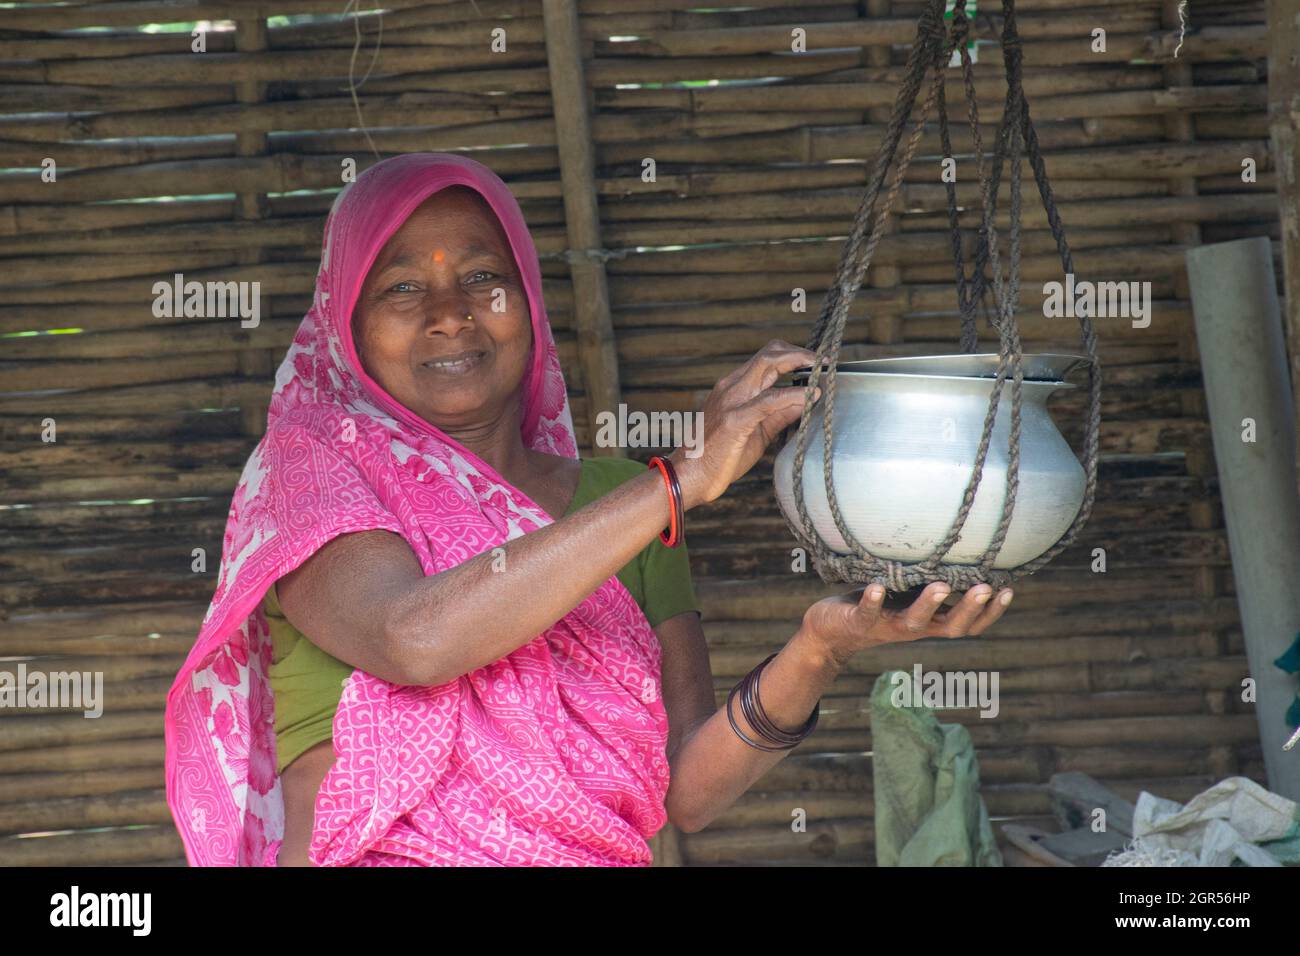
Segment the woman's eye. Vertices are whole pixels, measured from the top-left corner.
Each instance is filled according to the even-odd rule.
[[[411,287],[412,283],[405,281],[403,281],[398,283],[391,287],[389,291],[395,292],[399,292],[404,291],[402,288],[403,286],[407,287]]]
[[[491,278],[495,276],[495,274],[487,270],[476,270],[471,276],[471,280],[477,276],[483,276]]]

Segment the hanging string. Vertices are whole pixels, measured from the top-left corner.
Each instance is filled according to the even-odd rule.
[[[355,41],[350,60],[348,78],[349,90],[356,114],[358,123],[377,161],[381,158],[364,120],[357,92],[359,88],[368,78],[377,60],[382,45],[383,9],[375,8],[374,12],[378,12],[379,26],[375,47],[369,66],[360,83],[355,83],[355,66],[361,42],[361,34],[358,11],[354,9],[357,5],[358,0],[348,0],[342,13],[345,17],[351,10],[355,36]]]

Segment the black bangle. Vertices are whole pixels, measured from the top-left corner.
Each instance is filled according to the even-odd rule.
[[[671,460],[666,457],[662,459],[671,483],[673,503],[675,509],[677,533],[675,540],[671,543],[670,547],[678,547],[684,539],[684,508],[682,492],[675,468]]]
[[[728,718],[734,732],[748,745],[762,751],[771,752],[792,749],[809,736],[817,725],[820,713],[820,698],[804,726],[792,733],[778,727],[768,718],[759,701],[758,689],[759,677],[763,669],[777,655],[773,653],[748,673],[730,692],[727,703]],[[742,731],[735,718],[732,703],[739,692],[742,710],[749,723],[767,743],[755,741]]]
[[[734,716],[732,703],[740,684],[739,682],[730,692],[727,703],[727,713],[730,724],[734,732],[747,744],[755,749],[768,752],[773,752],[790,749],[788,746],[769,746],[752,739],[741,730]]]
[[[761,704],[759,689],[762,670],[776,656],[775,652],[762,662],[756,669],[747,689],[742,689],[741,696],[742,711],[751,725],[765,738],[777,743],[795,746],[805,738],[815,726],[819,713],[819,704],[803,727],[793,732],[783,730],[770,719]]]

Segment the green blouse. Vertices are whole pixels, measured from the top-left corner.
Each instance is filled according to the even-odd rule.
[[[307,749],[332,738],[332,725],[344,684],[355,669],[316,646],[283,617],[273,584],[263,599],[262,607],[267,617],[272,644],[272,663],[267,674],[274,697],[277,768],[281,772]],[[658,536],[616,574],[645,614],[652,628],[676,614],[700,609],[692,586],[686,545],[668,549]],[[565,517],[646,470],[644,464],[628,459],[603,457],[582,460],[578,485]]]

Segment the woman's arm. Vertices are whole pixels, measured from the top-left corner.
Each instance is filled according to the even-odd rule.
[[[761,673],[758,693],[765,713],[780,728],[794,732],[806,722],[813,709],[854,653],[867,647],[928,637],[960,637],[980,634],[998,620],[1011,598],[1007,588],[993,601],[993,588],[983,583],[970,589],[957,604],[941,611],[951,589],[937,581],[928,586],[908,608],[896,611],[883,609],[883,588],[874,587],[822,599],[809,608],[798,631]],[[664,642],[665,704],[671,724],[675,719],[684,725],[685,739],[670,755],[671,778],[665,806],[672,824],[685,832],[699,831],[726,809],[791,750],[764,752],[741,741],[730,725],[725,705],[714,708],[711,671],[698,663],[701,655],[708,662],[704,634],[694,613],[669,619],[677,635]],[[737,700],[732,712],[739,727],[752,739],[763,739],[747,721]],[[709,696],[709,716],[701,715],[705,690]],[[670,683],[668,674],[680,675]]]
[[[706,640],[698,614],[690,612],[665,620],[656,630],[663,646],[663,694],[670,725],[669,752],[671,775],[665,806],[671,824],[685,832],[697,832],[731,805],[789,751],[762,752],[740,741],[731,727],[724,707],[717,706]],[[764,710],[778,726],[792,729],[802,726],[841,668],[805,636],[796,635],[763,671],[760,687]],[[759,739],[758,733],[746,722],[738,703],[733,710],[738,724],[751,738]]]
[[[502,545],[503,560],[490,550],[437,575],[424,576],[416,558],[400,536],[384,531],[347,534],[330,542],[278,583],[277,596],[287,619],[327,653],[392,683],[437,686],[505,657],[559,620],[642,550],[670,521],[669,499],[658,471],[647,470],[572,514]],[[816,360],[815,354],[776,339],[718,382],[703,408],[704,444],[701,456],[691,459],[680,448],[670,456],[678,472],[685,510],[718,498],[736,478],[748,472],[775,435],[800,416],[804,402],[803,387],[773,387],[780,375]]]
[[[670,762],[692,733],[717,710],[710,659],[698,611],[691,610],[667,618],[654,628],[662,649],[662,693],[670,727],[667,751]]]
[[[352,666],[397,684],[437,686],[505,657],[555,623],[642,550],[670,521],[669,501],[660,472],[647,470],[570,515],[502,545],[500,555],[490,550],[437,575],[425,576],[415,554],[401,536],[385,531],[358,532],[335,538],[277,584],[277,596],[287,619],[326,652]]]

